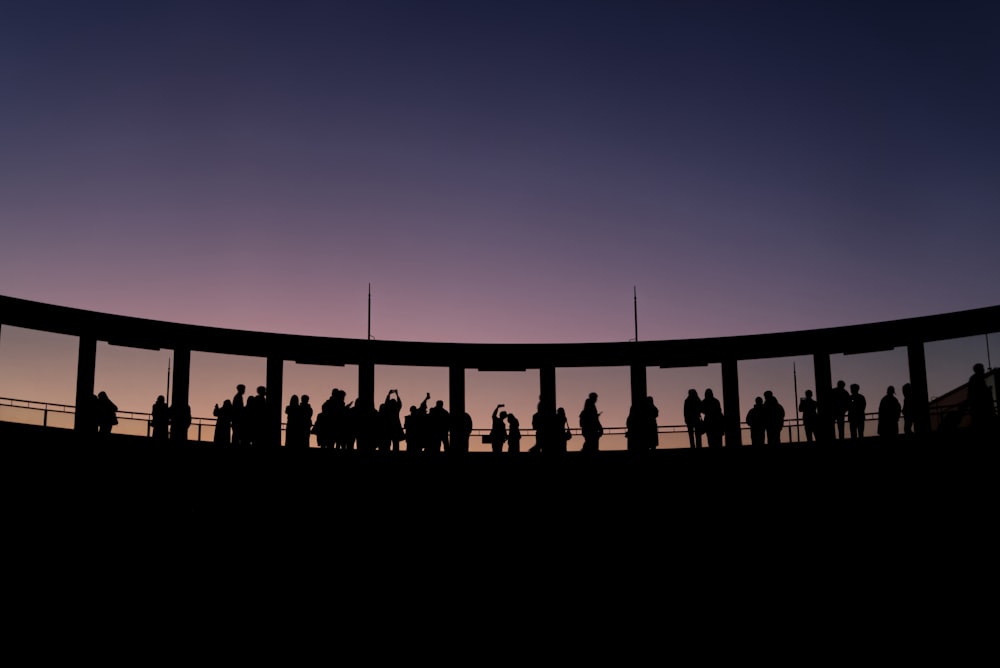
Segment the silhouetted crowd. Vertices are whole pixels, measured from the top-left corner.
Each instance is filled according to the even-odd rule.
[[[335,388],[316,414],[307,395],[292,395],[285,409],[285,448],[309,449],[313,435],[319,448],[371,452],[468,452],[473,423],[469,413],[450,414],[440,399],[429,408],[430,392],[401,419],[403,402],[397,389],[390,389],[378,408],[360,398],[347,403],[345,390]],[[864,438],[869,406],[857,383],[848,386],[842,379],[830,391],[825,405],[817,401],[811,390],[806,390],[797,407],[807,443],[839,440]],[[234,397],[214,406],[214,443],[244,447],[279,446],[280,434],[272,432],[266,387],[260,385],[253,396],[246,396],[246,386],[239,384]],[[690,389],[683,403],[683,416],[691,448],[702,448],[703,438],[709,447],[722,447],[727,426],[720,402],[709,387],[700,398],[696,389]],[[998,423],[994,399],[982,364],[975,364],[967,388],[967,397],[956,420],[967,414],[972,432],[982,435],[995,433]],[[781,445],[787,413],[772,391],[764,391],[745,416],[752,446]],[[530,422],[536,439],[528,452],[565,453],[574,434],[564,408],[547,408],[541,400]],[[877,407],[877,435],[887,440],[898,436],[901,417],[904,435],[918,431],[910,383],[902,385],[902,403],[896,396],[895,386],[888,386]],[[658,409],[651,396],[631,407],[625,423],[628,451],[654,450],[659,446]],[[161,394],[152,406],[150,424],[153,441],[166,441],[174,430],[185,440],[192,421],[190,406],[169,407]],[[520,420],[499,403],[491,414],[491,428],[483,438],[494,453],[521,451]],[[99,392],[81,414],[85,429],[101,435],[110,433],[117,420],[118,409],[105,392]],[[604,431],[597,408],[598,394],[591,392],[585,400],[578,422],[583,452],[598,452]]]

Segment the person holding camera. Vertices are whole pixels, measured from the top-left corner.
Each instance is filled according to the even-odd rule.
[[[489,438],[493,453],[501,453],[505,442],[507,439],[507,434],[505,422],[508,413],[499,409],[504,408],[505,404],[498,404],[492,414],[492,426]]]

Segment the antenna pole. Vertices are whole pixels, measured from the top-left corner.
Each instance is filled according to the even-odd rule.
[[[368,288],[368,312],[367,335],[367,339],[371,341],[371,285],[369,281]]]
[[[634,284],[633,288],[634,322],[634,332],[635,338],[633,339],[637,342],[639,341],[638,336],[638,330],[637,307],[637,298],[636,287]]]

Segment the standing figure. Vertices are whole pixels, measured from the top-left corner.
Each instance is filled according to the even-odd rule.
[[[702,410],[701,400],[695,389],[689,389],[688,394],[684,401],[683,408],[683,414],[689,438],[689,444],[691,448],[702,448],[702,435],[704,431],[704,425],[701,418]]]
[[[390,445],[391,451],[396,452],[400,451],[400,442],[404,440],[405,436],[400,416],[401,414],[402,402],[397,389],[390,389],[386,396],[384,403],[387,423],[388,437],[390,441]]]
[[[765,445],[765,441],[766,431],[765,427],[766,421],[765,411],[762,397],[755,397],[755,404],[748,412],[745,420],[750,430],[751,441],[751,445],[756,446],[761,446]]]
[[[113,426],[118,424],[117,413],[118,407],[113,403],[105,392],[99,392],[96,407],[97,411],[96,414],[98,433],[103,435],[110,434]]]
[[[470,438],[473,428],[473,424],[471,416],[468,412],[458,413],[452,413],[451,440],[451,451],[461,453],[468,453]]]
[[[993,393],[986,381],[984,364],[978,363],[973,366],[974,374],[969,378],[968,387],[967,403],[972,432],[981,438],[989,434],[995,429],[996,414]]]
[[[583,439],[582,451],[587,452],[595,452],[599,451],[599,441],[603,434],[603,427],[600,421],[600,417],[601,413],[597,411],[596,404],[598,397],[597,393],[591,392],[586,400],[582,411],[579,417],[579,422]]]
[[[913,433],[913,406],[911,401],[912,393],[911,383],[905,383],[901,389],[903,397],[902,408],[901,407],[904,424],[904,434],[908,435]]]
[[[151,410],[151,417],[152,437],[154,441],[166,441],[168,438],[169,424],[169,408],[163,395],[159,395]]]
[[[213,414],[216,418],[216,422],[213,441],[215,444],[224,445],[230,444],[230,435],[232,420],[232,403],[229,399],[225,399],[221,407],[216,403],[214,407]]]
[[[830,399],[831,407],[829,414],[836,424],[839,439],[844,441],[845,435],[845,416],[850,408],[851,400],[851,396],[845,388],[846,386],[845,381],[839,380],[835,389],[831,391]]]
[[[767,442],[768,446],[775,446],[780,444],[781,440],[781,434],[784,424],[785,410],[781,404],[776,399],[771,391],[764,391],[764,403],[765,429],[767,436]]]
[[[504,420],[507,416],[506,411],[499,410],[504,407],[504,404],[498,404],[492,414],[492,425],[489,437],[493,453],[501,453],[503,445],[507,438],[507,434]]]
[[[437,400],[435,404],[429,411],[428,415],[429,437],[429,447],[430,451],[440,452],[441,450],[448,451],[450,447],[449,444],[449,436],[450,414],[445,408],[442,400]]]
[[[714,395],[712,389],[706,389],[704,393],[704,398],[701,402],[701,411],[704,416],[703,424],[709,447],[721,447],[723,444],[723,437],[725,429],[725,421],[720,402]]]
[[[573,436],[568,423],[568,419],[564,407],[559,407],[556,412],[555,420],[553,424],[553,434],[555,441],[557,452],[566,453],[568,442]]]
[[[848,419],[850,427],[850,433],[852,439],[864,437],[864,433],[866,412],[866,399],[859,391],[860,387],[857,383],[850,385],[850,403],[848,409]]]
[[[290,400],[284,411],[286,416],[285,443],[285,447],[297,448],[300,444],[302,440],[300,432],[302,426],[300,404],[298,395],[291,395]]]
[[[244,397],[246,388],[242,383],[236,386],[237,391],[232,400],[232,414],[231,418],[232,430],[232,443],[235,445],[245,445],[244,427],[246,419]]]
[[[802,421],[806,436],[807,443],[811,443],[817,435],[818,417],[817,404],[813,397],[812,391],[807,389],[805,392],[805,397],[801,399],[798,409],[802,416]]]
[[[302,441],[300,447],[308,449],[310,445],[313,422],[313,408],[311,404],[309,395],[302,395],[300,399],[300,412],[301,430],[300,432]]]
[[[190,405],[179,405],[175,404],[170,407],[171,436],[173,440],[181,440],[186,441],[188,438],[188,431],[192,421]]]
[[[508,412],[506,417],[508,425],[508,432],[507,436],[508,450],[509,453],[516,453],[520,452],[520,446],[521,434],[519,426],[519,421],[513,413]]]
[[[880,400],[878,415],[878,433],[881,438],[885,440],[889,440],[897,435],[899,430],[899,421],[901,414],[901,407],[899,402],[895,395],[895,388],[891,385],[887,387],[886,395]]]

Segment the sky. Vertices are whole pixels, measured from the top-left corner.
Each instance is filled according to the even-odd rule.
[[[313,2],[38,2],[0,4],[0,294],[103,312],[230,328],[364,339],[371,285],[371,335],[382,340],[488,342],[625,341],[634,337],[633,288],[641,340],[726,336],[856,324],[1000,304],[996,257],[1000,233],[1000,6],[993,2]],[[23,337],[0,331],[0,395],[49,400],[63,391],[28,384],[65,376],[64,368],[39,375],[37,367],[60,358],[48,337]],[[146,411],[156,395],[125,378],[147,364],[164,383],[167,352],[99,350],[98,381]],[[560,370],[556,385],[572,416],[594,386],[612,402],[605,422],[624,424],[627,370]],[[538,379],[469,373],[476,425],[486,424],[494,404],[516,395],[523,424],[533,411]],[[196,415],[229,395],[237,381],[253,387],[258,360],[206,359]],[[791,365],[801,386],[812,382],[810,359],[747,364],[742,404],[780,380],[786,406],[794,404]],[[833,361],[834,375],[871,373],[870,398],[906,381],[905,350]],[[688,388],[721,387],[717,367],[650,371],[650,387],[674,413]],[[379,368],[375,392],[406,384],[404,403],[416,403],[426,391],[447,398],[446,372]],[[940,393],[968,378],[972,363],[986,360],[984,340],[929,351],[942,367]],[[353,381],[350,369],[288,368],[286,391],[307,386],[315,404]]]

